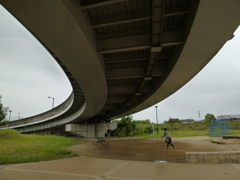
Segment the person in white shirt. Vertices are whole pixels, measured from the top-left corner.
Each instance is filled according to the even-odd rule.
[[[164,135],[166,137],[167,143],[166,141],[167,145],[167,149],[166,147],[167,150],[169,146],[169,143],[175,150],[175,146],[171,143],[171,138],[169,133],[168,133],[166,128],[164,128],[164,133],[161,139],[163,139]]]

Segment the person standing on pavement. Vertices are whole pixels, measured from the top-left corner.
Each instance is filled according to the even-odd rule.
[[[108,139],[111,139],[111,129],[108,129],[107,132]]]
[[[171,142],[171,138],[169,133],[168,133],[166,128],[164,128],[164,133],[161,139],[161,141],[164,137],[165,135],[166,139],[165,140],[167,144],[167,148],[165,149],[168,149],[169,145],[170,144],[173,148],[174,150],[175,148],[175,147]]]

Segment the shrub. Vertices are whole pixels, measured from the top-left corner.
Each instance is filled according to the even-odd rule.
[[[21,135],[17,130],[11,129],[0,129],[0,139],[16,139],[21,137]]]

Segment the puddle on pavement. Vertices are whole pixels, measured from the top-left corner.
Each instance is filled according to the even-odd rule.
[[[156,160],[153,162],[160,163],[167,163],[167,161],[161,160]]]

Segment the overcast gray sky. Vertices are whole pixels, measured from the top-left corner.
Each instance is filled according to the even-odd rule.
[[[2,95],[2,102],[5,107],[9,107],[12,112],[12,117],[16,116],[18,117],[20,112],[20,117],[27,117],[38,114],[51,109],[52,107],[52,99],[46,97],[49,96],[55,98],[54,105],[57,106],[67,99],[72,90],[69,82],[62,70],[51,56],[31,34],[0,5],[0,95]]]
[[[56,62],[33,36],[29,33],[0,5],[0,95],[2,95],[2,102],[5,107],[9,107],[12,112],[12,118],[23,117],[27,117],[41,113],[52,108],[52,99],[46,98],[49,96],[55,98],[55,106],[61,104],[70,94],[72,90],[71,86],[63,72]],[[240,46],[240,28],[234,33],[235,37],[225,45],[207,66],[195,77],[187,84],[171,96],[163,101],[139,113],[133,114],[134,120],[142,120],[149,119],[156,122],[156,110],[155,106],[157,106],[158,120],[160,123],[169,118],[176,118],[183,119],[192,118],[199,121],[199,112],[202,120],[207,113],[211,113],[216,116],[221,115],[240,114]]]

